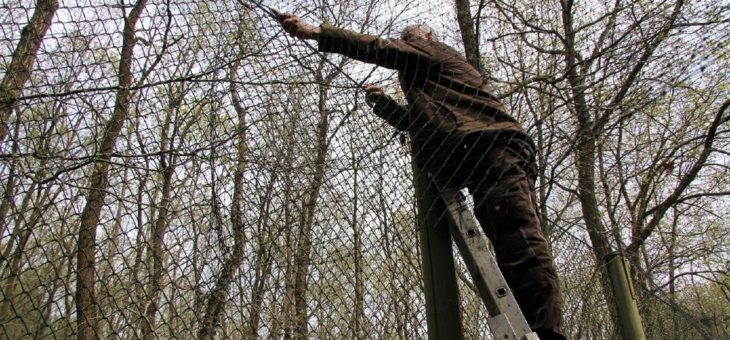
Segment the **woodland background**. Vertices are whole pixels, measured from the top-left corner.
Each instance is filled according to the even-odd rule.
[[[376,83],[399,97],[395,72],[315,51],[317,47],[289,38],[254,0],[21,1],[3,0],[0,13],[0,339],[63,338],[345,338],[413,339],[426,337],[426,319],[411,166],[408,145],[363,104],[362,84]],[[488,77],[511,112],[532,133],[539,148],[539,206],[564,288],[564,332],[572,339],[614,339],[617,335],[612,296],[605,288],[605,254],[621,250],[633,265],[631,273],[647,335],[653,339],[730,339],[730,208],[730,100],[730,5],[725,1],[631,1],[457,0],[453,2],[374,0],[320,1],[268,2],[264,5],[298,14],[317,24],[326,20],[338,26],[375,35],[394,36],[408,23],[428,22],[444,41],[460,49]],[[471,289],[468,276],[460,265],[463,319],[466,339],[489,338],[485,310]]]

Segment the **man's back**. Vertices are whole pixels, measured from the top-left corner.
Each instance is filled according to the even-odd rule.
[[[359,60],[398,70],[402,87],[409,105],[410,130],[426,134],[458,140],[471,133],[486,131],[508,130],[522,133],[522,128],[504,109],[500,101],[491,93],[477,70],[473,68],[461,54],[447,45],[439,42],[417,38],[407,41],[400,39],[382,39],[367,35],[359,34],[322,24],[319,47],[321,51],[338,53]]]

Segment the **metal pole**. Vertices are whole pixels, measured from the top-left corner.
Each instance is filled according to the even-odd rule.
[[[641,320],[636,302],[635,292],[631,283],[628,268],[628,263],[620,253],[614,252],[607,255],[607,262],[609,275],[613,288],[616,308],[622,335],[624,339],[631,340],[645,340],[646,338],[642,325]]]
[[[417,202],[417,221],[419,229],[421,255],[423,274],[429,340],[459,340],[463,337],[460,302],[450,236],[447,209],[441,198],[438,190],[431,180],[429,175],[415,165],[413,166],[415,191]]]

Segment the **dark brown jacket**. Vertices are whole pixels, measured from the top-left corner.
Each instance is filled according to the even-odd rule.
[[[476,69],[459,53],[452,48],[442,43],[423,39],[415,39],[407,42],[399,39],[384,39],[337,28],[327,24],[322,24],[319,42],[319,51],[337,53],[362,61],[399,71],[400,82],[409,104],[407,110],[399,106],[387,96],[375,105],[375,112],[395,127],[399,129],[446,136],[459,139],[473,132],[505,130],[523,131],[520,125],[507,113],[499,100],[490,92],[487,84]]]
[[[453,176],[453,171],[464,164],[462,153],[470,139],[479,139],[485,148],[502,140],[511,141],[516,137],[529,140],[518,123],[505,110],[501,102],[489,90],[488,85],[464,57],[452,48],[442,43],[423,39],[417,39],[406,41],[398,39],[384,39],[337,28],[323,23],[319,40],[319,51],[337,53],[362,61],[399,71],[400,82],[408,103],[407,109],[401,106],[387,95],[382,97],[374,104],[373,111],[397,129],[410,132],[413,144],[414,161],[422,168],[435,175]]]

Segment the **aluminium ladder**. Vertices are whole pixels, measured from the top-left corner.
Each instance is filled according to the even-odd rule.
[[[530,328],[503,276],[494,257],[487,246],[487,241],[472,213],[468,208],[464,196],[460,190],[452,187],[442,188],[437,185],[437,187],[454,223],[451,233],[454,240],[471,275],[474,284],[487,308],[489,316],[487,322],[495,339],[514,340],[539,340],[538,336]]]

